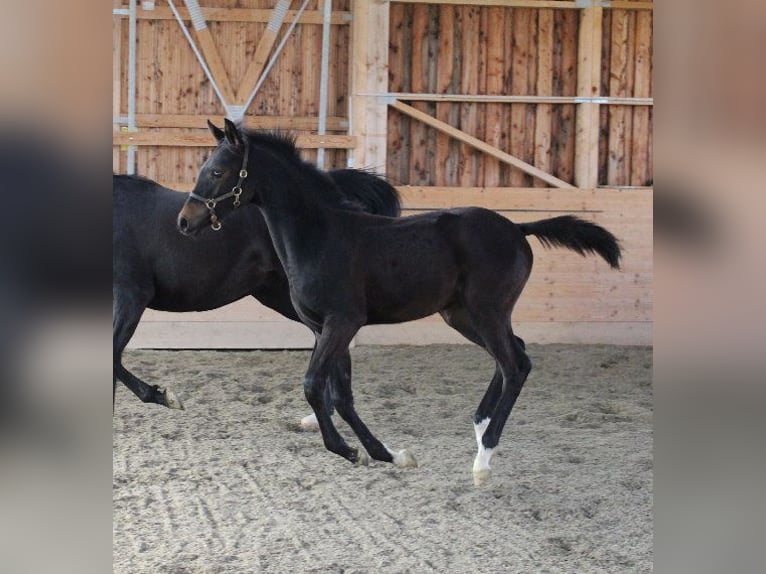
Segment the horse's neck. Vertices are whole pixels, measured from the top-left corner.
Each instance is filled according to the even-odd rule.
[[[262,213],[267,224],[274,247],[285,270],[295,269],[313,258],[316,249],[325,241],[331,228],[329,207],[316,199],[311,190],[305,191],[310,184],[290,173],[280,173],[280,186],[274,186],[272,181],[268,188],[267,197],[263,197]]]

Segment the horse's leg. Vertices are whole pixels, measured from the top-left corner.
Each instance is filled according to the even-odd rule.
[[[417,467],[417,462],[413,455],[407,450],[393,451],[389,449],[372,434],[360,418],[355,410],[351,382],[351,361],[350,354],[347,349],[335,365],[332,389],[332,399],[337,411],[346,423],[350,426],[369,454],[373,459],[385,462],[390,462],[399,468]]]
[[[474,415],[473,422],[478,449],[482,448],[482,437],[490,421],[490,417],[501,394],[503,377],[499,364],[496,363],[495,373]],[[470,315],[465,308],[459,305],[454,305],[440,312],[446,323],[472,342],[486,349],[485,344],[473,325]]]
[[[478,452],[473,466],[474,482],[479,485],[488,480],[490,473],[490,461],[498,444],[501,433],[531,369],[531,362],[517,338],[513,334],[509,325],[504,318],[507,314],[485,315],[482,322],[475,317],[474,321],[485,342],[487,350],[493,355],[502,374],[502,382],[499,395],[492,410],[489,401],[478,409],[478,416],[490,415],[479,423],[484,428],[477,428],[477,434],[482,430]],[[487,393],[497,394],[491,387],[497,386],[498,379],[496,375]],[[487,412],[479,412],[484,408]]]
[[[299,425],[305,431],[319,431],[319,424],[316,416],[313,412],[301,419]],[[332,376],[328,379],[325,392],[325,397],[327,408],[331,416],[333,414],[333,410],[331,394],[331,389],[333,385],[333,379]],[[312,350],[312,358],[316,350],[316,339],[315,344]]]
[[[131,373],[122,363],[122,354],[125,347],[134,333],[145,307],[143,299],[136,294],[130,293],[123,289],[114,289],[113,316],[113,398],[116,391],[116,379],[121,380],[143,403],[154,403],[176,409],[184,409],[183,405],[173,392],[156,386],[149,385]]]
[[[289,319],[300,322],[300,319],[293,306],[289,293],[289,288],[286,278],[281,276],[277,276],[259,286],[250,294],[262,304],[278,312]],[[319,425],[315,414],[311,413],[302,418],[299,424],[302,429],[306,431],[315,431],[319,430]],[[328,400],[328,405],[331,405],[328,386],[327,396]]]
[[[327,391],[328,378],[343,354],[348,352],[348,347],[359,326],[351,323],[335,323],[324,324],[319,336],[304,379],[304,389],[305,395],[317,418],[325,446],[329,450],[356,464],[368,464],[369,459],[366,452],[360,449],[352,449],[339,434],[332,421],[326,395]]]

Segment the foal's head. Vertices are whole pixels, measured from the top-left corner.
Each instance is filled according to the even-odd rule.
[[[231,210],[240,206],[246,198],[242,184],[247,176],[247,145],[235,125],[227,119],[223,131],[208,121],[208,127],[219,144],[201,167],[194,190],[189,195],[177,218],[177,227],[184,235],[194,235],[208,223],[215,231],[222,227],[221,219]]]
[[[235,208],[251,202],[261,206],[269,202],[268,198],[306,196],[308,200],[330,206],[359,211],[361,206],[348,200],[332,179],[313,165],[302,160],[293,139],[278,134],[255,132],[237,126],[227,119],[223,130],[208,122],[209,129],[219,143],[200,169],[194,190],[190,193],[177,219],[178,230],[187,235],[193,235],[209,224],[215,231],[221,228],[223,219]]]

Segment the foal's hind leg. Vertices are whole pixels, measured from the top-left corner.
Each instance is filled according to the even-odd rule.
[[[491,412],[491,400],[482,403],[477,411],[477,417],[489,416],[481,420],[482,432],[478,451],[473,467],[474,481],[478,486],[490,477],[490,461],[499,442],[499,438],[509,415],[520,393],[524,383],[531,369],[531,363],[518,339],[513,334],[509,325],[498,329],[487,328],[484,334],[488,351],[495,357],[502,375],[502,383],[500,393]],[[486,395],[497,393],[492,388],[499,380],[497,373]]]
[[[482,448],[482,437],[490,421],[490,417],[501,394],[503,378],[500,366],[496,363],[495,373],[483,398],[473,417],[473,422],[478,448]],[[470,341],[486,349],[485,344],[473,325],[472,320],[467,310],[458,304],[444,310],[440,313],[447,324],[459,332]]]
[[[331,419],[329,406],[326,400],[326,393],[328,377],[344,353],[348,353],[348,347],[359,326],[349,323],[329,323],[324,325],[320,334],[304,380],[304,389],[305,395],[317,418],[324,443],[327,449],[339,455],[356,464],[368,464],[369,458],[364,450],[352,449],[339,434]]]
[[[417,462],[414,456],[407,450],[393,451],[389,449],[372,434],[360,418],[355,410],[351,385],[351,362],[350,355],[347,350],[335,365],[335,374],[332,390],[332,399],[336,409],[345,422],[350,426],[367,451],[373,459],[392,463],[399,468],[417,467]]]
[[[121,380],[143,403],[154,403],[175,409],[184,409],[183,405],[173,392],[156,386],[149,385],[134,375],[122,365],[122,354],[125,347],[134,333],[142,314],[145,309],[145,305],[136,294],[127,292],[123,289],[115,289],[113,307],[113,400],[116,393],[116,379]]]

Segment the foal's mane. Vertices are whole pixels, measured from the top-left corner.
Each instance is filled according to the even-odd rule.
[[[296,136],[288,132],[280,131],[266,131],[246,128],[240,124],[237,127],[240,133],[247,141],[250,148],[256,147],[267,150],[282,159],[290,166],[300,171],[301,175],[310,183],[311,191],[315,198],[330,206],[355,211],[364,211],[362,204],[348,199],[341,189],[328,174],[322,171],[313,163],[303,160],[296,145]]]

